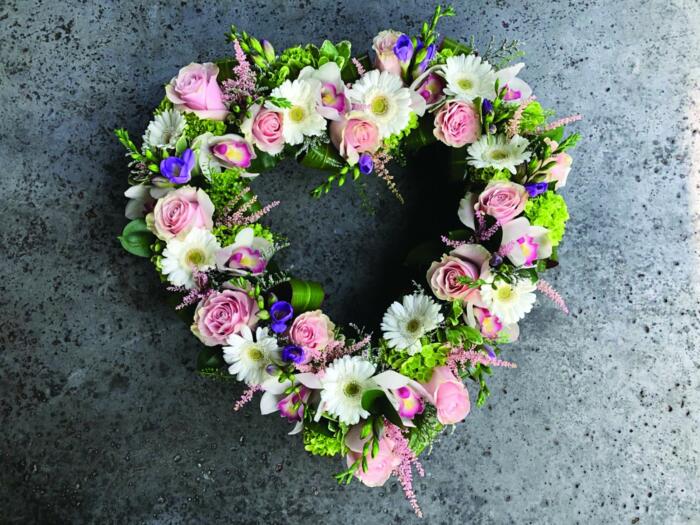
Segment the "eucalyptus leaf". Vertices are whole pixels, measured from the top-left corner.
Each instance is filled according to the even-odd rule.
[[[122,234],[118,238],[123,248],[128,252],[134,255],[142,257],[149,257],[153,254],[149,246],[154,242],[155,238],[148,228],[144,220],[140,218],[130,221],[124,228]]]

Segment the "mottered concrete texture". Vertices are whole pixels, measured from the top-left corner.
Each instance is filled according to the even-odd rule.
[[[454,2],[459,15],[442,23],[443,34],[465,38],[472,33],[483,48],[490,36],[522,40],[527,66],[522,76],[533,86],[540,101],[563,116],[581,112],[586,119],[574,127],[583,134],[565,193],[572,217],[561,251],[561,266],[547,276],[569,303],[572,313],[568,318],[544,301],[523,321],[521,339],[504,353],[519,368],[494,371],[489,402],[439,441],[424,462],[427,475],[414,484],[426,518],[415,519],[395,480],[380,489],[338,486],[331,475],[343,468],[342,460],[310,457],[281,417],[260,416],[256,404],[232,413],[241,386],[204,380],[193,373],[198,343],[165,302],[165,293],[148,262],[124,253],[115,240],[122,227],[127,164],[111,130],[122,125],[139,138],[166,83],[183,65],[232,53],[223,36],[232,23],[283,48],[299,42],[350,39],[359,54],[367,50],[373,35],[387,27],[416,32],[434,7],[426,2],[145,1],[99,2],[0,1],[0,171],[2,272],[0,292],[0,523],[495,523],[700,523],[700,374],[698,306],[699,119],[700,5],[690,0],[552,2],[515,0]],[[408,203],[402,207],[378,180],[368,178],[364,189],[349,183],[316,203],[307,194],[323,177],[290,162],[254,182],[262,200],[281,199],[283,204],[269,216],[271,226],[287,234],[292,244],[283,259],[302,276],[322,280],[328,292],[327,311],[338,321],[374,325],[396,295],[398,264],[418,232],[459,195],[436,196],[441,170],[435,157],[425,156],[393,171]]]

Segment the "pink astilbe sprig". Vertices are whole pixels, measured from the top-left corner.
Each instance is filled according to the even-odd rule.
[[[247,388],[241,395],[234,405],[233,410],[238,411],[251,401],[255,393],[262,390],[261,385],[252,385]]]
[[[500,229],[501,225],[498,220],[490,228],[486,228],[486,225],[483,211],[476,211],[475,214],[478,224],[476,235],[476,241],[487,241]]]
[[[413,489],[413,466],[422,478],[425,474],[424,468],[411,448],[410,448],[408,440],[402,432],[400,428],[388,421],[385,421],[385,436],[395,442],[394,454],[400,457],[401,462],[393,473],[398,479],[402,487],[406,498],[417,516],[422,518],[423,515]]]
[[[464,241],[452,240],[448,238],[449,237],[443,235],[441,238],[442,242],[447,246],[451,248],[456,248],[465,244],[467,243]]]
[[[542,279],[539,279],[536,286],[538,290],[542,292],[546,296],[563,312],[568,315],[570,312],[565,302],[559,293],[553,288],[551,284],[546,281]]]
[[[251,66],[246,55],[237,38],[233,43],[235,51],[236,65],[233,69],[234,78],[225,80],[222,84],[224,101],[233,104],[239,104],[245,100],[248,96],[254,96],[256,89],[256,75]]]
[[[538,128],[538,132],[545,132],[550,131],[569,124],[582,120],[583,116],[579,114],[576,114],[557,120],[549,124],[542,128]]]
[[[221,217],[216,222],[217,226],[226,226],[230,227],[237,226],[244,226],[258,222],[262,217],[281,204],[281,201],[273,201],[259,210],[249,214],[250,210],[258,201],[257,195],[254,195],[246,201],[239,205],[245,195],[250,194],[250,188],[246,187],[232,200],[226,206]]]
[[[510,241],[503,245],[502,245],[496,253],[499,257],[504,258],[508,256],[513,250],[515,248],[516,242],[517,241]]]
[[[377,152],[372,157],[374,171],[378,177],[382,179],[395,197],[403,204],[404,200],[395,182],[393,177],[389,172],[387,165],[393,157],[389,153],[383,152]]]
[[[364,75],[366,71],[364,67],[360,61],[356,58],[352,56],[352,61],[356,68],[357,72],[360,77]]]
[[[185,293],[180,302],[175,308],[176,310],[180,310],[186,307],[199,302],[205,299],[214,292],[209,286],[209,275],[205,272],[201,272],[197,269],[193,269],[193,275],[195,286],[189,290],[183,286],[169,286],[166,290],[173,292]]]
[[[499,359],[475,350],[476,345],[473,345],[468,349],[457,347],[452,347],[451,351],[447,358],[447,365],[455,375],[459,375],[459,368],[468,362],[472,364],[480,364],[488,366],[511,368],[517,368],[516,364],[511,362]]]
[[[519,129],[523,114],[527,106],[537,98],[532,96],[522,101],[518,107],[509,121],[506,128],[506,134],[508,138],[513,138],[514,136],[519,134]]]
[[[300,372],[305,373],[309,372],[314,373],[325,368],[328,364],[345,355],[349,355],[353,354],[369,345],[371,341],[371,336],[369,335],[347,347],[344,340],[331,341],[324,350],[311,349],[305,350],[307,357],[307,363],[303,364],[297,364],[296,367]]]

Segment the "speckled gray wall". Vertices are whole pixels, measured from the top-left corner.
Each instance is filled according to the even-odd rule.
[[[144,1],[103,2],[0,0],[0,245],[4,254],[0,290],[0,523],[415,523],[396,482],[379,489],[337,486],[331,476],[342,464],[308,456],[280,418],[259,416],[254,405],[235,415],[230,409],[241,388],[199,379],[193,372],[196,342],[163,301],[164,294],[148,264],[122,252],[114,240],[124,223],[125,159],[110,130],[119,125],[140,133],[163,85],[184,63],[221,56],[229,51],[222,36],[231,22],[282,47],[314,38],[350,39],[358,50],[366,48],[372,35],[386,26],[415,31],[434,6],[421,2]],[[545,105],[587,116],[578,128],[584,135],[566,191],[573,219],[552,281],[566,297],[574,314],[565,318],[549,304],[540,304],[523,325],[521,341],[506,353],[520,368],[500,371],[491,379],[492,399],[438,444],[425,462],[427,477],[415,484],[428,523],[700,523],[700,372],[698,306],[699,119],[700,8],[695,1],[456,1],[459,15],[443,24],[444,33],[486,41],[488,35],[521,39],[527,54],[525,76]],[[419,164],[395,172],[409,203],[402,209],[376,180],[365,188],[376,214],[365,213],[351,184],[316,204],[306,194],[321,178],[290,164],[257,183],[263,198],[281,197],[284,205],[271,215],[271,224],[288,233],[293,245],[285,257],[303,274],[321,276],[330,293],[328,308],[340,321],[374,322],[391,297],[378,291],[408,241],[405,225],[432,220],[419,198],[437,175]]]

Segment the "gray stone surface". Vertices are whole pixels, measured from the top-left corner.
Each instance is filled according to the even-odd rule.
[[[373,34],[388,26],[414,31],[433,8],[422,2],[282,2],[26,1],[0,1],[0,244],[3,253],[0,312],[0,523],[415,523],[396,482],[379,489],[337,486],[332,478],[341,462],[307,456],[279,418],[260,416],[253,405],[235,416],[230,409],[241,388],[202,380],[193,373],[196,342],[163,301],[164,294],[148,264],[121,251],[115,239],[124,223],[125,160],[110,130],[120,124],[140,133],[161,93],[161,85],[190,60],[218,57],[229,51],[222,36],[231,22],[282,47],[313,38],[350,39],[357,49],[365,49]],[[520,368],[497,371],[491,381],[492,399],[440,442],[425,462],[427,477],[415,484],[428,523],[700,523],[700,372],[698,306],[699,119],[700,7],[692,0],[554,2],[503,0],[494,2],[458,2],[459,15],[442,26],[446,35],[519,38],[528,54],[525,75],[542,102],[564,113],[581,112],[587,119],[577,127],[584,135],[566,193],[573,218],[561,254],[562,266],[549,278],[567,298],[574,314],[565,318],[549,304],[540,304],[523,325],[522,339],[506,353]],[[258,183],[264,198],[283,197],[283,207],[270,218],[295,244],[286,256],[303,274],[321,276],[330,291],[329,310],[341,321],[375,322],[391,296],[377,292],[407,242],[406,224],[430,223],[431,211],[416,203],[425,188],[434,185],[436,169],[396,171],[410,204],[402,209],[378,183],[370,181],[367,191],[376,216],[365,214],[351,184],[317,204],[306,193],[321,177],[290,164]]]

